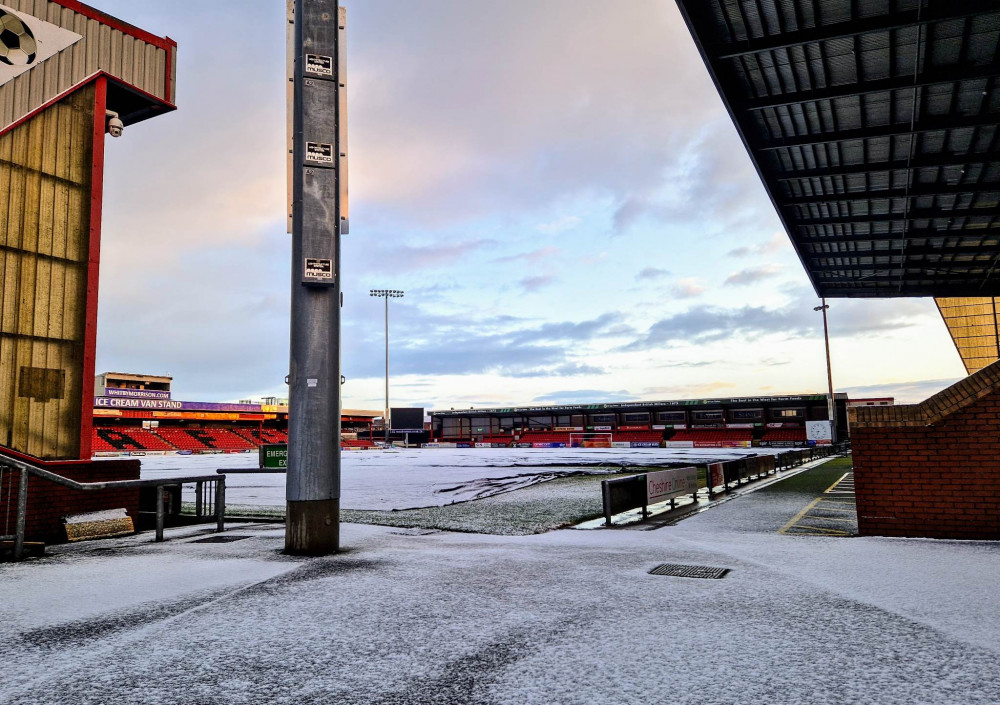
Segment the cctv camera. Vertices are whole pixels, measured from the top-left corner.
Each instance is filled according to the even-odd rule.
[[[107,111],[107,131],[112,137],[117,138],[122,136],[124,129],[124,124],[119,117],[117,113],[111,111]]]

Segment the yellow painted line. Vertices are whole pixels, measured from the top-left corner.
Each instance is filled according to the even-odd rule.
[[[828,489],[824,491],[824,494],[828,493],[832,490],[850,474],[850,472],[847,472],[831,485]]]
[[[857,510],[849,509],[836,509],[824,506],[818,506],[815,508],[819,511],[837,512],[842,513],[855,514]]]
[[[813,514],[809,516],[812,519],[827,521],[849,522],[852,523],[856,520],[852,518],[832,517],[828,517],[820,516]]]
[[[813,501],[797,514],[778,531],[779,534],[783,534],[790,528],[803,518],[808,512],[820,502],[821,498],[818,498]]]
[[[802,524],[794,528],[800,529],[798,528],[814,531],[836,535],[850,535],[846,532],[839,530],[803,524]]]
[[[786,536],[806,535],[830,537],[832,538],[839,537],[848,537],[852,535],[846,532],[829,532],[816,529],[809,527],[796,527],[785,533]]]

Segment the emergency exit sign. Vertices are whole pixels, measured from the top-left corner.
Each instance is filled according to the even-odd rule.
[[[259,448],[260,466],[262,469],[287,470],[287,457],[288,449],[287,445],[276,445],[263,445]]]

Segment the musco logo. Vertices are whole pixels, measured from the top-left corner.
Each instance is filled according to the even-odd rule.
[[[310,74],[329,77],[333,77],[333,58],[329,56],[307,54],[306,57],[305,71]]]
[[[306,160],[322,164],[328,164],[332,165],[334,162],[334,148],[332,144],[306,142]]]
[[[333,279],[333,261],[329,259],[306,258],[305,263],[305,275],[308,278],[325,279]]]

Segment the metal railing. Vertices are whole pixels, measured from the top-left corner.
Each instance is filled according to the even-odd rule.
[[[788,451],[772,455],[750,455],[742,458],[708,464],[705,468],[705,486],[691,493],[693,503],[697,502],[698,491],[705,490],[709,500],[744,484],[763,479],[771,475],[787,471],[818,459],[849,452],[849,444],[844,443],[834,446],[818,446]],[[606,526],[611,526],[613,516],[627,511],[642,508],[642,519],[648,518],[647,473],[628,477],[602,480],[602,499]],[[670,508],[675,509],[675,499],[670,499]]]
[[[219,475],[96,482],[79,482],[17,459],[5,456],[0,458],[0,501],[4,484],[4,475],[6,470],[8,493],[4,523],[4,531],[9,531],[10,486],[13,480],[12,473],[19,472],[17,506],[14,534],[0,536],[0,541],[14,541],[13,560],[19,560],[23,557],[28,503],[28,480],[33,476],[73,490],[90,491],[152,487],[156,488],[156,517],[155,542],[163,542],[165,514],[164,490],[192,483],[196,485],[196,513],[201,517],[204,506],[211,504],[216,521],[216,532],[224,532],[226,476]],[[214,493],[207,492],[210,485],[214,485]]]

